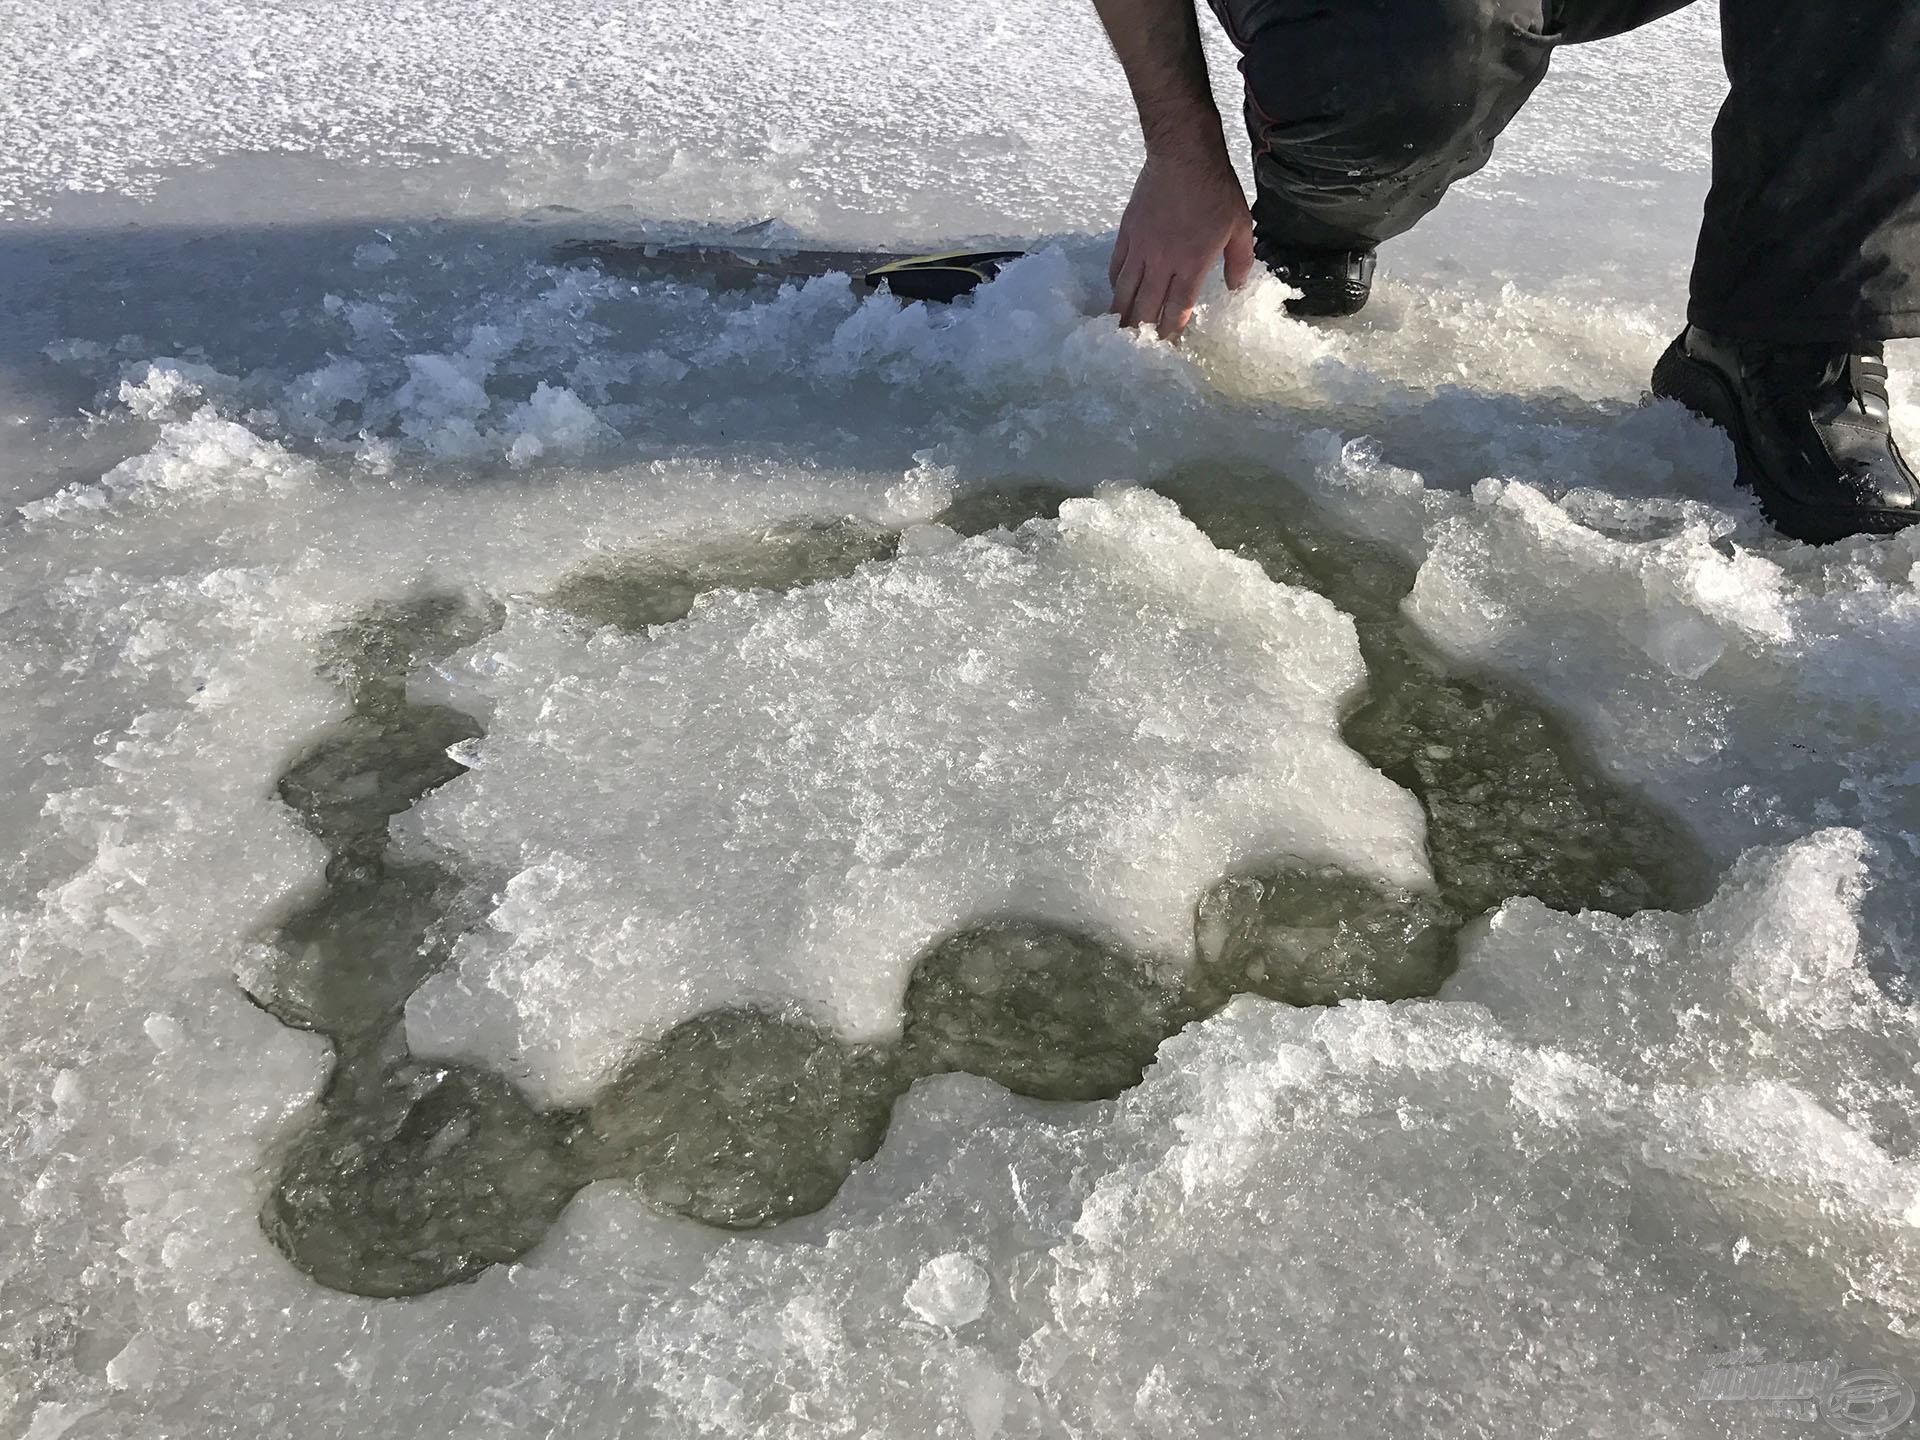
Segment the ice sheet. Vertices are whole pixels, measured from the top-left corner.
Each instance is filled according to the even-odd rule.
[[[1086,11],[836,8],[112,5],[0,9],[0,708],[0,1424],[6,1436],[727,1435],[1779,1435],[1791,1419],[1701,1397],[1714,1358],[1878,1364],[1920,1380],[1913,967],[1915,540],[1790,546],[1732,488],[1726,442],[1641,390],[1677,319],[1718,81],[1709,7],[1646,34],[1568,55],[1491,166],[1387,257],[1371,309],[1320,329],[1284,319],[1273,281],[1208,303],[1178,353],[1103,316],[1105,248],[1138,152],[1119,77]],[[1041,250],[952,311],[862,301],[838,281],[737,296],[549,268],[551,242],[582,229],[675,232],[776,215],[798,236],[861,244],[1005,234]],[[1188,958],[1207,1000],[1185,1011],[1146,980]],[[1910,346],[1894,347],[1896,422],[1919,425]],[[472,615],[418,646],[376,621]],[[1437,996],[1327,1007],[1286,1001],[1431,989]]]
[[[1064,505],[1060,519],[964,541],[942,526],[910,532],[908,554],[792,594],[713,594],[666,632],[592,631],[531,605],[454,664],[453,703],[489,714],[487,736],[459,752],[471,770],[419,806],[419,833],[446,849],[512,873],[489,923],[409,1005],[408,1034],[416,1053],[479,1059],[523,1078],[537,1097],[573,1103],[605,1081],[627,1049],[702,1011],[751,1002],[796,1004],[855,1040],[895,1033],[909,965],[930,944],[952,931],[1003,914],[1075,926],[1185,970],[1196,899],[1226,869],[1278,854],[1428,888],[1420,809],[1338,740],[1336,722],[1364,677],[1348,621],[1319,597],[1274,586],[1254,563],[1219,553],[1168,501],[1136,491]]]

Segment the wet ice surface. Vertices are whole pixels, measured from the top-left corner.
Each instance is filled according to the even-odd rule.
[[[343,9],[332,46],[259,21],[253,48],[179,38],[243,15],[115,11],[75,46],[50,10],[3,20],[32,82],[1,86],[9,200],[57,219],[2,229],[0,523],[0,862],[0,1433],[51,1436],[499,1434],[1778,1434],[1791,1420],[1700,1401],[1700,1367],[1730,1353],[1919,1371],[1913,954],[1915,541],[1788,546],[1728,486],[1725,442],[1639,393],[1677,314],[1702,138],[1710,15],[1570,58],[1494,168],[1397,250],[1368,315],[1319,330],[1285,320],[1271,284],[1211,301],[1179,354],[1100,317],[1104,246],[1133,157],[1114,75],[1084,17],[971,13],[981,65],[916,69],[913,116],[887,83],[917,21],[859,42],[766,17],[693,44],[650,11],[501,40],[446,9],[414,25],[411,51]],[[541,265],[551,241],[590,221],[519,213],[554,200],[665,228],[776,213],[822,239],[1070,234],[952,312],[861,302],[838,283],[726,297]],[[54,195],[60,177],[115,186],[236,144],[300,145],[292,92],[341,124],[322,157],[432,145],[441,162],[404,172],[259,157],[160,185],[149,208]],[[555,123],[540,77],[609,86],[635,33],[659,59],[614,169]],[[827,103],[716,113],[685,101],[752,60],[773,94],[803,93],[825,46],[847,106],[898,115],[862,130]],[[72,114],[156,116],[88,138],[59,117]],[[320,79],[271,78],[289,45]]]
[[[284,1021],[331,1035],[341,1057],[316,1126],[296,1142],[262,1217],[270,1236],[306,1272],[356,1294],[417,1294],[526,1252],[579,1184],[630,1177],[653,1205],[718,1225],[750,1228],[819,1209],[881,1141],[892,1104],[918,1077],[965,1070],[1042,1100],[1105,1100],[1138,1083],[1163,1039],[1245,991],[1304,1005],[1431,994],[1453,967],[1459,925],[1511,893],[1630,911],[1695,899],[1704,867],[1678,828],[1598,776],[1525,698],[1462,680],[1410,655],[1392,614],[1412,577],[1376,548],[1314,528],[1302,497],[1271,475],[1235,505],[1208,499],[1218,477],[1174,475],[1162,483],[1263,563],[1207,549],[1171,505],[1140,490],[1089,503],[1030,485],[979,492],[902,535],[846,521],[788,527],[729,544],[589,565],[531,603],[543,620],[519,645],[610,651],[637,699],[590,689],[578,652],[567,667],[592,719],[567,741],[555,683],[531,683],[506,610],[452,594],[375,607],[335,632],[320,668],[352,697],[355,713],[294,763],[277,791],[330,846],[327,894],[280,926],[252,997]],[[1427,809],[1432,876],[1400,838],[1349,823],[1334,835],[1303,809],[1395,812],[1297,725],[1319,705],[1323,746],[1347,681],[1323,662],[1332,692],[1302,686],[1300,657],[1250,650],[1209,676],[1154,673],[1152,649],[1172,643],[1174,665],[1217,665],[1218,642],[1249,621],[1269,635],[1314,607],[1273,580],[1323,582],[1358,612],[1379,670],[1345,733],[1383,770],[1414,748],[1430,763],[1408,782]],[[1203,742],[1176,768],[1157,745],[1151,774],[1120,774],[1120,795],[1152,794],[1145,816],[1072,775],[1078,760],[1027,744],[1043,692],[1073,750],[1112,755],[1102,712],[1163,738],[1200,696]],[[469,772],[482,772],[417,810],[439,852],[484,857],[511,879],[485,927],[445,866],[390,857],[387,819]],[[686,621],[704,594],[729,668],[717,702],[683,674],[671,705],[631,662],[680,663],[652,627]],[[471,711],[408,699],[405,675],[462,644],[493,734],[483,745]],[[1215,604],[1212,634],[1158,637],[1144,607],[1171,577]],[[791,589],[813,584],[820,605],[798,617],[826,672],[765,664],[797,647],[760,634],[762,605],[792,622]],[[874,666],[869,624],[898,629],[905,612],[933,671],[909,682]],[[1038,834],[1025,837],[1004,796],[1028,803],[1035,767],[1069,779]],[[1165,852],[1144,874],[1136,858],[1172,827],[1186,855],[1236,871],[1202,892]],[[562,827],[491,839],[495,816],[527,812],[500,787],[530,787]],[[958,697],[1011,695],[1013,737],[1005,739]],[[523,741],[496,702],[501,691],[537,697],[538,728]],[[580,879],[605,854],[628,854],[611,900]],[[899,797],[946,791],[961,802],[932,821]],[[757,659],[785,700],[763,699],[737,667]],[[722,743],[689,759],[671,747],[703,727]],[[781,776],[802,776],[811,799],[766,800]],[[968,791],[990,792],[987,828],[970,832]],[[549,1107],[537,1117],[497,1077],[518,1079]],[[822,876],[842,873],[836,909],[819,916]],[[1100,847],[1113,834],[1134,859],[1116,874]],[[804,831],[769,831],[768,811],[807,816]],[[987,672],[1038,646],[1013,684]],[[569,776],[607,796],[598,807],[568,798]],[[793,853],[813,857],[796,887],[779,883]],[[862,716],[835,716],[851,674]],[[727,703],[751,718],[746,734],[716,718]],[[1259,723],[1234,745],[1228,707]],[[1074,568],[1109,576],[1107,585],[1059,583]],[[642,803],[607,806],[609,775]],[[796,754],[817,731],[832,737],[823,757]],[[938,655],[944,632],[959,636],[958,659]],[[411,993],[405,1045],[393,1029]],[[772,777],[762,747],[781,736]],[[937,756],[936,784],[913,768]]]

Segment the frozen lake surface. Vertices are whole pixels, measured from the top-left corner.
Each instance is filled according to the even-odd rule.
[[[0,1435],[55,1437],[720,1436],[1774,1436],[1818,1423],[1702,1395],[1716,1361],[1837,1362],[1920,1377],[1920,1012],[1914,1005],[1920,842],[1920,533],[1811,550],[1776,538],[1737,489],[1727,442],[1643,388],[1680,315],[1720,81],[1711,7],[1560,59],[1492,164],[1384,258],[1369,310],[1316,328],[1287,319],[1271,279],[1210,296],[1179,351],[1103,316],[1106,250],[1139,157],[1130,109],[1089,7],[482,5],[44,3],[0,5],[0,1337]],[[1036,252],[951,310],[856,296],[842,278],[729,294],[551,263],[578,236],[709,237],[769,217],[793,240],[876,247],[1003,239]],[[1920,438],[1911,344],[1893,347],[1896,425]]]

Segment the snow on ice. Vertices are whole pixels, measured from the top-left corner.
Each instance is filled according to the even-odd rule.
[[[958,542],[950,533],[890,562],[789,594],[716,592],[682,624],[660,634],[580,633],[561,616],[516,615],[472,657],[489,731],[464,757],[473,773],[421,803],[418,826],[427,838],[513,873],[488,932],[463,939],[454,965],[415,995],[407,1026],[415,1051],[521,1064],[535,1095],[570,1102],[610,1071],[630,1042],[701,1012],[754,998],[797,1001],[857,1039],[897,1030],[907,965],[932,941],[982,916],[1004,911],[1088,928],[1184,967],[1196,894],[1236,863],[1278,852],[1428,887],[1417,805],[1338,740],[1337,719],[1363,677],[1349,622],[1320,597],[1276,587],[1254,563],[1217,551],[1168,501],[1139,490],[1064,505],[1060,520]]]
[[[1920,1372],[1920,1034],[1916,1032],[1920,535],[1806,549],[1775,538],[1734,488],[1725,440],[1641,390],[1678,317],[1717,81],[1711,10],[1568,56],[1488,170],[1387,256],[1369,312],[1316,329],[1285,318],[1276,281],[1208,300],[1178,352],[1103,316],[1105,249],[1138,149],[1091,14],[1019,6],[761,9],[176,5],[14,6],[0,27],[0,884],[0,1434],[33,1437],[516,1435],[1776,1435],[1805,1421],[1702,1397],[1706,1367],[1730,1357]],[[705,234],[766,215],[835,243],[1013,236],[1039,252],[948,311],[857,295],[839,278],[734,294],[548,264],[554,241],[583,233]],[[1912,346],[1894,347],[1896,423],[1920,435]]]

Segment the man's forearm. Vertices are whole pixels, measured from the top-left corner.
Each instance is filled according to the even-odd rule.
[[[1225,143],[1201,44],[1193,0],[1094,0],[1095,7],[1129,81],[1149,155],[1209,160],[1226,158]]]

